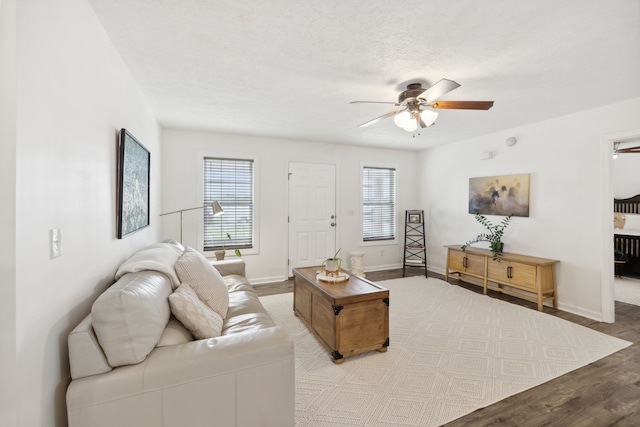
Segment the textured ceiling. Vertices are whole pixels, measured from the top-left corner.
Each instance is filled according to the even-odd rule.
[[[531,123],[640,96],[640,0],[542,0],[520,1],[488,0],[348,0],[279,0],[259,1],[217,0],[89,0],[123,59],[149,101],[163,127],[202,130],[315,141],[418,150]],[[395,108],[388,104],[348,104],[352,100],[394,101],[409,82],[421,82],[425,88],[443,78],[452,79],[463,85],[440,99],[446,100],[494,100],[496,105],[488,111],[441,110],[436,124],[415,136],[395,126],[391,118],[362,129],[358,125]]]

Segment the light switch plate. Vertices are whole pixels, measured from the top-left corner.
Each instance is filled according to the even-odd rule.
[[[58,228],[50,230],[50,239],[51,259],[59,257],[62,255],[61,249],[62,239],[61,229]]]

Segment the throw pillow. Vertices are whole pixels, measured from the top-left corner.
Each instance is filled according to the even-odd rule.
[[[169,300],[172,314],[187,328],[196,339],[205,339],[220,336],[223,323],[222,317],[200,300],[192,288],[186,284],[182,284],[169,296]]]
[[[220,273],[209,263],[205,257],[193,248],[187,247],[185,251],[176,262],[175,267],[176,272],[181,282],[190,286],[201,300],[221,316],[223,319],[226,318],[229,302],[229,298],[228,289]]]

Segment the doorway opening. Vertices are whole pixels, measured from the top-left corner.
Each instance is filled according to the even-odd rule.
[[[602,231],[602,237],[603,241],[602,248],[602,263],[601,290],[602,312],[603,321],[611,323],[615,322],[615,281],[613,225],[614,223],[614,179],[613,175],[614,161],[614,144],[625,143],[636,141],[640,141],[640,129],[637,129],[606,136],[601,145],[602,194],[603,198],[602,204],[603,208],[602,217],[604,221]],[[626,154],[633,156],[636,154]]]

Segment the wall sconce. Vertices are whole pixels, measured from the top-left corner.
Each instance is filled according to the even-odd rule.
[[[182,243],[183,237],[183,212],[211,207],[213,212],[213,216],[216,217],[220,216],[225,212],[221,206],[218,201],[211,202],[213,203],[202,206],[184,209],[179,210],[160,214],[160,216],[171,215],[171,214],[180,213],[180,243]]]

